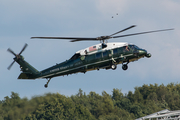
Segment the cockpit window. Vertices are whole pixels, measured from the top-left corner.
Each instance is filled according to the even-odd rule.
[[[80,57],[80,53],[75,53],[70,59],[70,60],[74,60]]]
[[[140,49],[138,46],[134,45],[129,45],[129,46],[132,50],[136,49]]]
[[[137,49],[139,49],[139,47],[135,45],[133,46]]]
[[[123,48],[123,52],[125,52],[130,51],[128,46],[124,46]]]

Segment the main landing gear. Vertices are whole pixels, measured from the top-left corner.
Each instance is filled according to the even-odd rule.
[[[127,70],[128,69],[128,65],[129,61],[125,64],[122,64],[122,68],[123,70]]]
[[[128,64],[130,62],[127,62],[127,63],[122,65],[122,69],[125,70],[129,69],[128,68]],[[111,67],[112,70],[114,70],[118,67],[117,66],[116,64],[112,64]]]
[[[116,64],[112,64],[111,67],[112,70],[114,70],[118,67],[117,66]]]
[[[51,78],[48,79],[47,77],[48,80],[46,84],[44,86],[46,89],[48,86],[49,81],[50,83]]]
[[[117,68],[117,65],[115,64],[116,62],[113,57],[112,60],[111,69],[114,70]]]

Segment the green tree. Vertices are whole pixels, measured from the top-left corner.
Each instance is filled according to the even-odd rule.
[[[123,99],[123,92],[122,94],[121,90],[117,89],[113,89],[112,93],[113,91],[112,99],[116,101],[121,99],[122,97]]]

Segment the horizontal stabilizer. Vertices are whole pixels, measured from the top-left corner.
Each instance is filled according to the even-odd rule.
[[[25,73],[21,73],[18,78],[19,79],[29,79],[34,80],[32,74]]]

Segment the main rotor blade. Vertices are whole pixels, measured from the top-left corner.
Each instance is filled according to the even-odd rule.
[[[7,69],[10,70],[15,61],[13,61]]]
[[[9,48],[6,50],[11,53],[16,56],[16,55],[13,50],[12,50]]]
[[[84,41],[99,41],[101,39],[96,38],[94,39],[78,39],[72,40],[69,42],[73,42]]]
[[[80,41],[83,40],[97,40],[97,38],[85,38],[71,37],[31,37],[31,39],[36,39],[34,38],[43,39],[67,39],[71,40],[75,39]]]
[[[131,36],[135,35],[144,34],[156,32],[160,32],[164,31],[175,30],[173,29],[165,29],[161,30],[151,31],[138,33],[124,35],[117,36],[113,36],[112,38],[116,38],[123,37]]]
[[[28,45],[29,44],[25,44],[21,51],[20,51],[19,55],[25,50]]]
[[[122,32],[132,28],[137,26],[135,25],[133,25],[129,27],[122,30],[111,35],[109,36],[113,36],[114,35]]]

